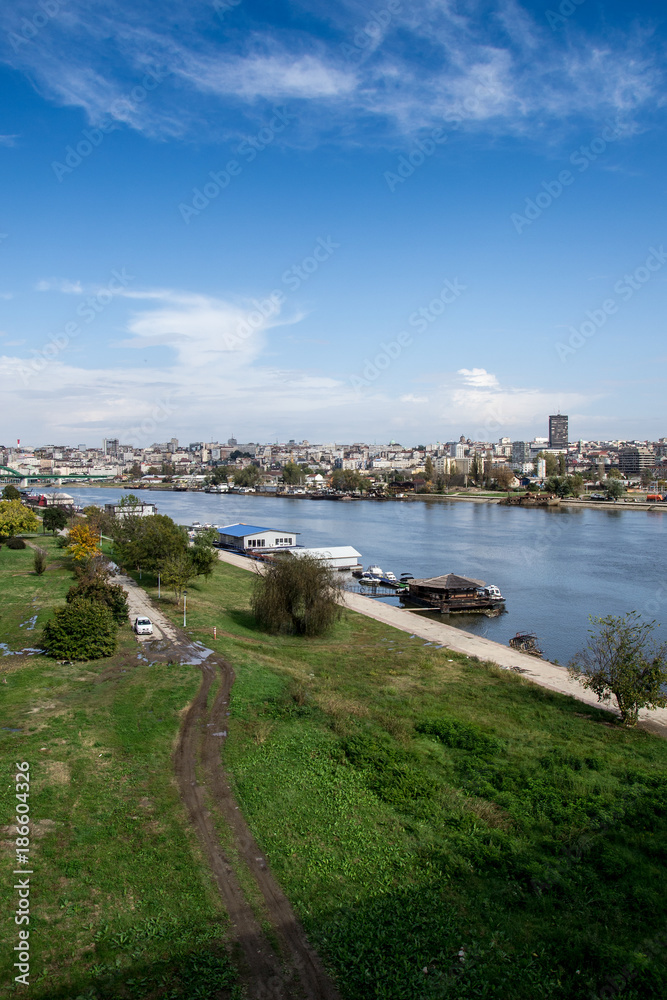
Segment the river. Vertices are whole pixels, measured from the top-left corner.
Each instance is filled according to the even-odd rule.
[[[453,572],[497,585],[506,599],[506,612],[495,618],[472,614],[444,616],[444,622],[505,644],[518,629],[537,633],[547,658],[565,664],[587,642],[588,615],[622,614],[633,609],[665,623],[659,630],[661,640],[667,641],[667,582],[664,571],[667,539],[667,510],[650,511],[577,509],[573,507],[528,509],[460,501],[360,502],[346,503],[289,498],[141,490],[138,495],[181,524],[209,522],[221,526],[237,522],[301,533],[297,541],[304,546],[353,545],[362,555],[364,567],[374,563],[397,574],[408,572],[419,578]],[[82,505],[116,502],[128,493],[120,489],[72,488],[63,487]]]

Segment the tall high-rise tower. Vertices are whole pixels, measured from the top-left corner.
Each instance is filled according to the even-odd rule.
[[[549,415],[549,448],[561,448],[566,449],[568,445],[568,415]]]

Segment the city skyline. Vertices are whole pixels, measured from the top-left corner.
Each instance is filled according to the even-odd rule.
[[[620,3],[574,5],[567,16],[533,2],[460,3],[455,15],[445,3],[384,1],[372,10],[347,1],[332,11],[318,0],[274,9],[253,2],[174,3],[157,17],[149,4],[20,1],[0,12],[0,76],[5,94],[0,136],[0,175],[8,198],[0,219],[0,382],[6,402],[1,436],[7,441],[120,439],[149,422],[182,439],[213,438],[215,426],[244,427],[250,440],[289,439],[297,427],[308,440],[415,440],[453,437],[465,426],[474,440],[544,436],[544,414],[566,412],[584,440],[656,440],[660,438],[665,377],[662,319],[667,257],[655,207],[663,202],[664,14],[645,0],[629,11]]]

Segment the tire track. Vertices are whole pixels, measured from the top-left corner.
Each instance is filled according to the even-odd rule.
[[[224,731],[234,674],[230,664],[212,653],[201,665],[202,684],[184,719],[174,755],[174,767],[182,799],[211,869],[222,900],[230,917],[249,996],[253,1000],[341,1000],[311,945],[287,898],[276,882],[235,800],[228,777],[222,767],[220,749],[225,737],[213,734]],[[246,898],[231,863],[219,844],[213,817],[207,805],[217,812],[231,832],[235,847],[261,892],[271,925],[280,945],[281,955],[276,954]],[[217,668],[220,675],[220,685],[210,711],[206,706]],[[198,761],[205,784],[198,784],[196,773]],[[196,654],[201,662],[201,648]]]

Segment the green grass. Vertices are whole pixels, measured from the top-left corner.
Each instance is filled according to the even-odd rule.
[[[251,574],[220,564],[209,581],[198,580],[188,588],[188,627],[194,637],[228,656],[236,671],[229,738],[223,755],[241,805],[263,851],[346,997],[421,1000],[429,998],[590,998],[609,986],[607,976],[622,976],[624,998],[663,997],[667,972],[661,935],[667,928],[667,742],[646,732],[621,730],[609,714],[535,686],[498,669],[431,646],[371,620],[347,612],[330,637],[314,640],[262,636],[248,613]],[[164,599],[164,607],[177,621],[183,612]]]
[[[236,977],[227,956],[228,922],[185,816],[173,775],[171,757],[182,714],[199,686],[200,672],[192,667],[146,662],[127,625],[121,629],[118,652],[111,658],[95,662],[64,665],[44,657],[1,656],[2,696],[0,743],[3,775],[1,781],[4,871],[1,895],[4,914],[13,913],[17,903],[12,878],[14,838],[14,761],[31,763],[32,879],[30,936],[31,986],[22,995],[41,1000],[85,998],[198,998],[237,996]],[[19,623],[35,613],[39,627],[73,582],[61,550],[52,549],[53,564],[41,578],[32,575],[32,552],[7,550],[0,550],[0,590],[3,634],[12,649],[22,648],[25,631]],[[12,993],[15,925],[6,918],[2,935],[0,995]]]

